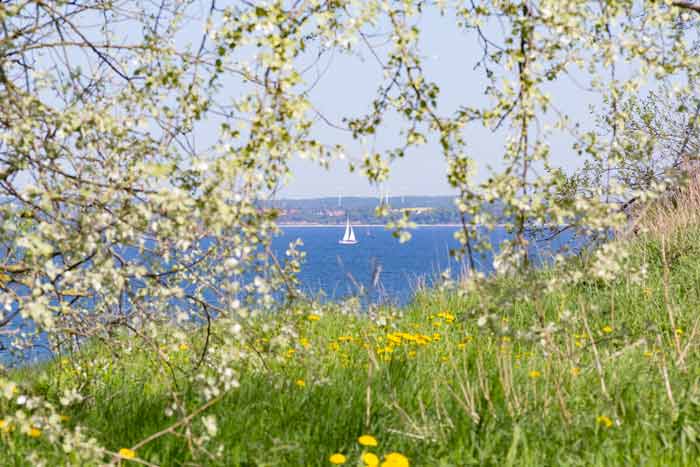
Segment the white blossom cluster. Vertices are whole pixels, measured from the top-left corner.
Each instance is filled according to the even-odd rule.
[[[631,186],[626,175],[658,147],[651,137],[634,137],[629,101],[646,87],[664,83],[679,98],[693,98],[692,84],[700,78],[700,56],[696,49],[698,18],[680,3],[624,0],[437,2],[371,0],[234,2],[224,5],[166,0],[159,2],[26,0],[0,3],[0,249],[0,335],[3,348],[21,357],[38,344],[73,359],[88,343],[102,342],[123,359],[135,348],[148,348],[162,375],[171,373],[177,351],[191,350],[198,370],[192,376],[203,405],[213,403],[240,385],[240,364],[258,365],[259,356],[241,350],[251,317],[273,312],[283,315],[289,301],[304,300],[295,277],[304,258],[301,244],[292,244],[283,259],[275,256],[270,242],[279,231],[270,201],[289,180],[294,156],[313,160],[325,167],[341,159],[376,184],[387,180],[392,162],[434,142],[447,162],[447,180],[459,192],[455,202],[464,226],[456,235],[472,268],[477,253],[500,247],[494,266],[498,273],[511,274],[531,265],[529,231],[569,228],[604,241],[626,224],[625,198],[653,199],[675,184],[682,174],[670,173],[643,186]],[[424,9],[435,7],[480,42],[483,53],[476,63],[486,76],[485,99],[443,109],[439,84],[431,79],[421,49]],[[336,53],[373,58],[379,68],[376,96],[361,115],[349,115],[340,123],[330,122],[313,99],[318,67]],[[28,394],[14,394],[15,383],[3,380],[1,388],[12,409],[0,416],[23,432],[42,430],[44,438],[81,458],[110,457],[78,429],[68,431],[57,420],[53,406]],[[597,127],[575,121],[558,107],[547,86],[573,74],[581,74],[582,86],[599,97]],[[173,384],[171,413],[189,434],[189,448],[210,453],[217,430],[216,420],[185,406]],[[503,153],[486,177],[476,180],[474,127],[503,132]],[[626,253],[615,245],[603,246],[588,273],[606,282],[625,272]],[[586,170],[573,173],[553,158],[552,137],[563,132],[573,140],[571,152]],[[322,140],[319,125],[339,125],[364,147],[355,157],[353,146]],[[378,152],[368,141],[385,132],[399,133],[400,141],[392,148]],[[409,239],[412,224],[408,213],[389,225],[401,242]],[[117,362],[77,366],[76,377],[85,379]],[[511,234],[502,245],[491,245],[489,231],[500,226]],[[286,342],[296,331],[286,322],[270,342]],[[60,399],[69,405],[82,397],[78,384]],[[347,313],[357,312],[362,303],[354,299],[339,305]],[[213,324],[220,323],[218,339],[209,339]],[[573,273],[559,282],[580,280]]]

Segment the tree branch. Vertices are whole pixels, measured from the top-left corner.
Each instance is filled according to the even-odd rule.
[[[692,1],[674,1],[671,5],[679,8],[688,9],[697,13],[700,14],[700,4],[697,4]]]

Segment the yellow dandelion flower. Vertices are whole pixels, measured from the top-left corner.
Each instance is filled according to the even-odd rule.
[[[299,340],[299,344],[306,349],[306,348],[310,347],[311,343],[310,342],[307,338],[300,338]]]
[[[646,357],[649,358],[653,356],[653,352],[647,350],[642,354]]]
[[[70,420],[70,416],[66,415],[60,415],[59,418],[61,422],[65,422]]]
[[[179,348],[180,351],[187,351],[189,348],[188,344],[184,343],[181,343],[178,348]]]
[[[315,314],[309,314],[307,317],[308,320],[314,322],[314,321],[318,321],[322,318],[319,315]]]
[[[374,447],[378,445],[378,442],[376,438],[370,435],[363,435],[358,438],[358,443],[364,446],[367,446]]]
[[[577,376],[580,374],[581,370],[579,367],[575,367],[571,368],[570,372],[572,376]]]
[[[362,454],[362,461],[364,462],[365,466],[366,467],[377,467],[379,464],[379,457],[374,454],[369,452]]]
[[[0,420],[0,430],[5,433],[8,433],[14,430],[14,425],[8,422],[3,419],[4,420]]]
[[[340,349],[340,345],[336,342],[332,342],[329,344],[329,348],[333,351],[337,351]]]
[[[407,355],[408,355],[408,358],[415,358],[417,354],[417,352],[415,351],[409,351]]]
[[[381,467],[409,467],[409,460],[405,456],[397,452],[393,452],[386,455],[383,462],[382,461]]]
[[[347,459],[344,455],[339,453],[335,453],[329,457],[329,460],[332,464],[337,465],[343,464],[345,463]]]
[[[37,438],[41,436],[41,432],[42,433],[40,429],[33,427],[31,427],[27,433],[27,435],[33,438]]]
[[[541,372],[537,370],[531,370],[529,373],[530,378],[536,379],[537,378],[541,377]]]
[[[609,334],[613,332],[613,328],[611,326],[607,325],[603,327],[602,330],[603,333]]]
[[[387,336],[387,340],[388,340],[392,343],[396,344],[400,344],[402,339],[401,338],[399,335],[394,334],[390,334],[388,335]]]
[[[303,379],[297,379],[295,382],[296,385],[300,387],[305,387],[306,385],[305,380]]]
[[[677,328],[675,331],[676,335],[679,336],[683,335],[684,332],[682,328]]]
[[[601,415],[596,418],[596,422],[600,425],[604,426],[606,428],[610,428],[613,424],[612,420],[608,417],[604,415]]]
[[[121,448],[118,452],[119,456],[126,459],[132,459],[136,457],[136,452],[128,448]]]

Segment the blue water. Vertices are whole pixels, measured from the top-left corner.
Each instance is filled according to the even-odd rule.
[[[355,232],[358,242],[354,245],[342,245],[337,242],[342,236],[345,227],[284,227],[282,235],[274,240],[273,248],[282,255],[289,242],[299,238],[305,243],[301,250],[306,252],[306,261],[299,276],[303,289],[308,295],[315,296],[322,291],[324,300],[337,300],[352,295],[362,295],[370,301],[387,301],[399,304],[408,302],[419,284],[432,285],[442,272],[449,268],[452,277],[456,278],[466,271],[466,260],[458,261],[450,255],[450,249],[456,249],[461,246],[454,236],[457,227],[430,226],[413,229],[411,240],[402,244],[383,227],[356,227]],[[571,235],[563,235],[545,244],[533,242],[531,252],[538,262],[551,256],[550,250],[557,250],[572,240]],[[482,255],[476,258],[476,269],[485,273],[492,272],[492,255]],[[497,244],[508,236],[503,228],[489,233],[492,243]]]
[[[449,270],[451,277],[456,278],[467,271],[465,260],[459,261],[450,255],[450,250],[459,248],[460,244],[453,236],[458,227],[421,227],[413,230],[411,240],[403,244],[383,227],[355,227],[358,243],[354,245],[342,245],[337,242],[342,236],[344,227],[330,227],[284,227],[282,234],[273,240],[273,249],[279,258],[283,258],[290,242],[301,238],[306,257],[301,271],[298,275],[302,290],[305,294],[323,301],[341,300],[350,296],[359,296],[363,304],[374,303],[391,303],[403,306],[410,301],[419,286],[433,286],[442,272]],[[551,258],[551,251],[558,251],[563,247],[583,244],[566,233],[547,243],[531,242],[531,256],[537,264]],[[51,356],[44,336],[38,336],[36,342],[37,347],[25,353],[23,361],[47,359]],[[477,270],[489,274],[492,270],[492,255],[486,254],[475,257]],[[489,233],[492,244],[497,245],[509,236],[503,228]],[[8,356],[1,347],[9,342],[8,337],[0,334],[0,362],[9,363]],[[32,329],[32,323],[25,322],[18,316],[9,327]],[[130,260],[138,259],[138,252],[125,249],[124,254]],[[90,299],[83,298],[81,305],[90,308]]]

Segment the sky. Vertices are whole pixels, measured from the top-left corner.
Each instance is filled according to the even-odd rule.
[[[396,118],[389,116],[383,128],[372,138],[356,142],[349,133],[318,121],[314,128],[314,136],[328,145],[343,144],[347,150],[347,161],[335,161],[330,169],[325,169],[313,162],[296,157],[291,161],[292,178],[276,195],[280,198],[303,198],[347,196],[370,196],[455,195],[446,178],[447,165],[435,141],[409,151],[404,159],[393,161],[389,180],[381,186],[372,186],[360,172],[349,173],[348,161],[360,162],[366,152],[381,152],[395,147],[400,140],[398,134],[401,126]],[[440,86],[439,110],[444,116],[456,110],[462,105],[488,105],[484,91],[487,84],[483,69],[474,67],[484,53],[474,32],[458,28],[454,17],[448,14],[444,18],[432,7],[421,14],[419,26],[422,32],[420,50],[426,76]],[[303,77],[310,83],[320,77],[310,93],[311,102],[327,119],[341,126],[343,117],[360,116],[368,112],[378,87],[383,80],[383,70],[366,47],[357,54],[351,55],[337,51],[328,54]],[[465,136],[468,143],[468,152],[475,162],[477,170],[476,181],[483,180],[490,175],[489,167],[499,167],[507,133],[506,128],[496,132],[473,125]],[[549,86],[554,105],[573,120],[592,123],[588,105],[599,103],[599,96],[582,90],[572,79],[564,78]],[[572,154],[570,137],[554,134],[551,139],[553,161],[571,170],[582,163]],[[218,135],[218,123],[209,121],[197,131],[198,145],[214,144]],[[181,39],[186,43],[197,43],[201,40],[202,20],[193,19]],[[226,85],[228,97],[235,97],[245,88],[234,78]],[[139,36],[142,31],[132,28],[120,29],[125,40]],[[497,39],[502,35],[498,25],[486,25],[487,33]],[[207,11],[203,10],[197,13],[202,18],[206,17]],[[385,42],[385,38],[376,37],[376,43]],[[379,54],[387,49],[378,46]]]
[[[338,162],[327,171],[312,162],[296,158],[292,163],[293,180],[278,193],[280,198],[303,198],[333,196],[377,196],[388,191],[390,195],[452,195],[456,193],[446,181],[447,166],[437,145],[433,142],[419,148],[414,148],[405,158],[392,163],[390,179],[381,187],[370,185],[361,173],[349,173],[346,163]],[[488,104],[484,91],[486,84],[483,69],[474,69],[475,65],[483,53],[475,33],[458,29],[454,17],[442,17],[434,10],[422,14],[420,25],[423,34],[420,45],[425,73],[440,86],[441,92],[439,104],[441,112],[452,112],[461,104]],[[374,58],[366,51],[359,57],[336,52],[317,67],[325,72],[310,94],[312,102],[331,121],[340,122],[343,115],[360,115],[367,110],[382,78],[382,71]],[[482,180],[489,176],[488,166],[498,167],[506,135],[505,131],[494,132],[474,126],[466,136],[469,143],[468,150],[478,166],[476,180]],[[598,101],[598,96],[582,91],[574,81],[565,79],[550,86],[555,106],[575,120],[592,122],[588,105]],[[341,143],[348,146],[348,159],[359,160],[365,152],[391,148],[398,140],[393,127],[379,133],[375,138],[362,142],[355,142],[345,133],[320,123],[316,130],[319,138],[328,143]],[[551,141],[554,160],[571,170],[581,164],[570,152],[570,139],[554,136]]]

